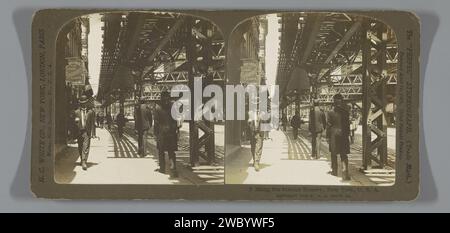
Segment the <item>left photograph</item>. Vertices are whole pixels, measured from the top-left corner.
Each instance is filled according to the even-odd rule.
[[[190,91],[181,87],[194,87],[194,80],[201,80],[203,85],[213,84],[223,88],[225,83],[225,48],[223,35],[213,23],[205,19],[172,12],[116,12],[112,13],[92,14],[75,18],[64,26],[58,34],[56,50],[55,145],[55,165],[54,176],[56,183],[69,184],[168,184],[193,185],[224,184],[224,122],[220,119],[209,121],[193,118],[171,118],[171,110],[174,102],[179,100],[170,93],[173,87],[179,88],[179,92]],[[183,103],[183,108],[190,109],[190,103]],[[208,102],[209,98],[203,97],[202,103]],[[188,113],[194,115],[194,110]]]

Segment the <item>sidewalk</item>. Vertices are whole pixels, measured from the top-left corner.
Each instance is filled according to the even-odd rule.
[[[76,144],[70,145],[56,156],[55,167],[55,180],[59,183],[86,184],[196,184],[214,184],[218,183],[223,184],[223,166],[209,167],[201,166],[193,170],[186,166],[186,161],[189,157],[189,153],[181,150],[177,152],[177,166],[179,178],[170,178],[168,174],[162,174],[154,170],[158,168],[158,159],[155,139],[151,136],[147,139],[149,142],[148,155],[142,159],[137,153],[137,143],[134,131],[130,128],[126,128],[123,139],[118,139],[115,127],[109,131],[105,129],[97,128],[96,134],[99,138],[91,139],[91,147],[88,162],[88,171],[82,170]],[[167,156],[166,154],[166,164],[169,163]]]
[[[362,157],[360,153],[352,148],[349,157],[349,170],[352,178],[351,181],[341,181],[340,172],[338,177],[328,174],[331,168],[327,142],[323,139],[321,149],[321,158],[317,160],[311,158],[311,145],[308,131],[304,129],[300,130],[299,139],[294,140],[290,129],[286,132],[281,131],[270,131],[270,139],[264,141],[262,157],[260,163],[261,168],[259,172],[255,171],[252,165],[253,161],[250,151],[250,145],[245,145],[236,152],[227,156],[226,163],[226,175],[225,182],[228,184],[259,184],[314,185],[385,185],[394,183],[390,174],[387,180],[380,177],[373,173],[368,175],[360,172],[361,162]]]

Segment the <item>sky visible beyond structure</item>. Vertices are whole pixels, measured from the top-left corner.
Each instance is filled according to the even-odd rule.
[[[280,34],[279,30],[280,26],[278,22],[278,18],[276,14],[267,14],[268,24],[268,33],[266,39],[266,46],[265,44],[266,52],[265,62],[266,70],[266,79],[267,77],[266,83],[269,85],[275,85],[278,61],[279,37]]]
[[[101,14],[93,14],[89,16],[90,31],[88,35],[88,66],[90,79],[89,80],[95,96],[97,95],[98,89],[99,79],[101,64],[101,53],[103,41],[102,36],[104,31],[100,28],[103,26],[103,22],[101,20]]]

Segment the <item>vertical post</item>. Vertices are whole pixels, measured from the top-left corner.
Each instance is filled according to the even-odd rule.
[[[296,91],[295,102],[295,112],[300,112],[300,94],[298,90]]]
[[[122,114],[124,114],[124,95],[123,91],[120,91],[119,94],[119,112]]]
[[[385,134],[381,138],[381,143],[377,150],[378,155],[380,160],[380,168],[384,167],[387,163],[387,134],[386,111],[386,81],[385,79],[387,71],[386,68],[386,41],[383,37],[383,33],[386,29],[386,25],[379,23],[377,31],[377,36],[381,41],[378,48],[377,66],[378,66],[380,74],[380,81],[382,82],[379,86],[377,92],[378,97],[381,102],[382,106],[381,105],[382,116],[378,117],[376,121],[377,128],[382,130]]]
[[[371,133],[370,126],[369,117],[371,110],[371,100],[370,96],[371,92],[370,88],[371,84],[371,79],[369,70],[370,66],[371,54],[370,42],[367,37],[367,33],[369,29],[369,24],[368,20],[364,20],[362,27],[361,41],[362,43],[362,121],[362,145],[363,149],[362,156],[362,161],[363,169],[367,170],[371,163]]]
[[[210,122],[209,121],[208,126],[211,130],[211,132],[212,132],[208,142],[206,145],[206,150],[207,156],[209,161],[208,161],[211,165],[215,164],[215,132],[214,122]]]
[[[195,46],[192,34],[193,19],[187,19],[186,42],[186,53],[188,69],[188,85],[191,91],[194,92],[194,63],[196,59],[195,56]],[[198,133],[198,128],[194,120],[194,115],[195,111],[194,106],[194,98],[195,98],[193,93],[191,93],[191,99],[190,103],[191,113],[191,119],[189,122],[189,128],[190,162],[192,167],[197,166],[199,162]]]

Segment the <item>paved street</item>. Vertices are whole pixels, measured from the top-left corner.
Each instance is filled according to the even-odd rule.
[[[150,146],[147,157],[142,158],[137,155],[137,142],[132,125],[135,123],[128,123],[125,131],[124,138],[118,139],[117,134],[117,130],[114,128],[109,131],[98,127],[96,133],[99,138],[91,139],[91,148],[88,163],[88,171],[83,171],[81,167],[76,144],[69,144],[67,148],[63,152],[58,154],[56,158],[55,180],[60,183],[87,184],[223,184],[224,175],[223,158],[224,151],[223,146],[223,126],[216,126],[216,158],[217,166],[210,166],[204,163],[197,167],[193,168],[189,166],[188,138],[188,125],[185,123],[181,129],[179,151],[177,151],[177,167],[179,174],[179,178],[170,178],[168,174],[163,174],[153,171],[158,168],[158,162],[155,138],[151,134],[148,139]],[[169,168],[168,157],[166,154],[166,167]]]
[[[270,139],[264,141],[263,150],[260,167],[260,171],[256,172],[252,166],[253,161],[250,151],[250,145],[246,145],[226,157],[226,176],[225,180],[227,184],[286,184],[309,185],[392,185],[394,180],[395,175],[392,170],[382,169],[377,169],[369,170],[366,174],[359,171],[362,158],[358,142],[351,146],[351,153],[349,156],[350,173],[352,177],[351,181],[345,182],[341,180],[340,173],[338,178],[327,173],[330,171],[330,160],[328,150],[328,146],[324,138],[321,147],[322,158],[316,160],[311,157],[311,146],[309,133],[306,129],[307,126],[301,126],[304,128],[300,132],[300,139],[294,140],[290,128],[287,132],[279,131],[270,131]]]

